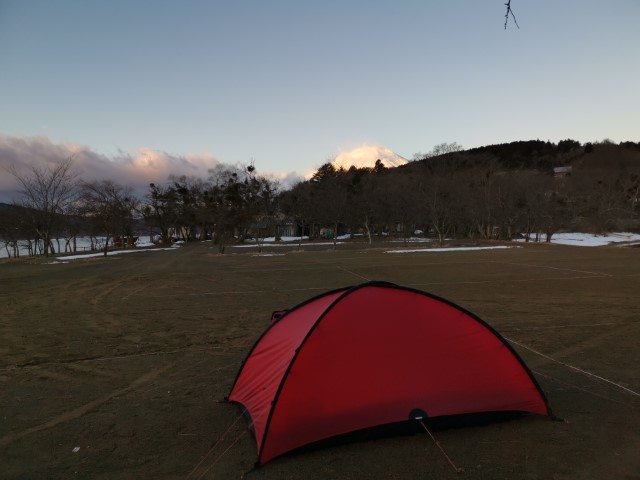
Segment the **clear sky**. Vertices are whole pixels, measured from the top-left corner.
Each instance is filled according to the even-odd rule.
[[[208,158],[227,163],[255,161],[258,171],[307,173],[341,152],[366,144],[382,145],[407,158],[443,142],[456,142],[467,148],[526,139],[596,141],[607,137],[616,141],[640,139],[640,0],[511,0],[520,29],[511,20],[504,30],[505,0],[320,0],[210,0],[206,1],[120,0],[0,0],[0,142],[37,142],[43,149],[70,143],[89,150],[104,161],[151,152],[206,163]]]

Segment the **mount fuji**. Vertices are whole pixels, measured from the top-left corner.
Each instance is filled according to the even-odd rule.
[[[359,168],[373,168],[378,158],[386,168],[390,168],[397,167],[408,163],[408,160],[404,158],[385,147],[377,145],[367,145],[365,144],[348,152],[344,152],[338,155],[332,163],[336,169],[343,168],[347,170],[352,166]]]

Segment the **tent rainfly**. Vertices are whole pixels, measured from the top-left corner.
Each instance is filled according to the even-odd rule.
[[[551,414],[546,398],[531,372],[510,345],[490,326],[472,313],[448,301],[428,293],[383,282],[369,282],[358,286],[343,288],[322,294],[274,316],[272,323],[252,348],[239,371],[227,400],[242,404],[257,443],[259,465],[292,450],[322,440],[372,427],[415,420],[417,413],[427,420],[484,413],[517,412],[545,415]]]

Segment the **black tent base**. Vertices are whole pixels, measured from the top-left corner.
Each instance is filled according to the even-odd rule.
[[[538,417],[540,416],[528,413],[510,411],[502,412],[489,412],[436,417],[432,418],[428,417],[377,426],[343,434],[306,445],[287,453],[283,456],[295,455],[327,448],[361,442],[377,440],[386,438],[419,434],[424,434],[425,431],[419,420],[432,432],[453,429],[481,426],[514,420],[526,417]]]

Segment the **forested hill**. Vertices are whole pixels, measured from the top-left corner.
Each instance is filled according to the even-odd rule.
[[[545,232],[548,239],[557,230],[568,230],[595,232],[618,231],[637,231],[640,227],[640,144],[629,142],[618,144],[608,141],[583,144],[569,139],[555,143],[533,140],[463,150],[458,144],[439,144],[430,152],[405,165],[388,169],[378,164],[372,169],[353,169],[337,171],[327,164],[320,168],[309,181],[297,185],[289,192],[284,192],[280,204],[287,214],[298,218],[299,222],[332,225],[334,230],[357,231],[360,227],[367,231],[384,231],[407,236],[416,230],[436,233],[441,243],[447,236],[465,235],[471,238],[510,239],[520,234],[528,238],[535,232]]]
[[[605,168],[640,165],[640,144],[629,141],[616,144],[606,140],[602,142],[581,144],[576,140],[566,139],[556,144],[548,141],[536,140],[522,141],[484,146],[465,150],[447,148],[448,144],[442,144],[440,148],[430,154],[421,155],[416,161],[402,168],[416,168],[420,163],[424,166],[446,166],[457,169],[492,166],[502,170],[533,170],[550,173],[557,167],[572,166],[580,167],[584,164],[590,168]]]
[[[18,207],[15,205],[4,203],[0,202],[0,213],[5,212],[11,212],[15,211],[20,207]]]

